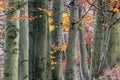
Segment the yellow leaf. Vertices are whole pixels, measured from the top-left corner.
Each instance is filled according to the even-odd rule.
[[[55,56],[51,55],[50,58],[52,59],[57,58]]]
[[[52,25],[50,25],[49,28],[49,32],[51,32],[55,30],[55,27]]]
[[[61,47],[61,51],[65,51],[67,49],[67,45],[64,45]]]
[[[63,15],[62,28],[64,30],[68,31],[69,29],[70,19],[69,18],[69,14],[65,13]]]
[[[53,65],[57,64],[57,62],[51,61],[51,65]]]
[[[48,18],[48,23],[51,24],[52,24],[53,20],[54,19]]]
[[[118,8],[114,8],[113,10],[114,12],[118,12],[119,11]]]

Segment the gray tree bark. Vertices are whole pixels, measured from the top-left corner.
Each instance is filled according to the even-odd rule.
[[[34,42],[33,44],[34,40],[33,42],[34,36],[34,31],[33,33],[34,26],[33,22],[34,24],[34,20],[32,21],[29,20],[29,80],[33,80],[34,75],[33,70],[34,72],[34,57],[33,50]],[[28,11],[28,15],[30,16],[34,16],[34,14],[35,10],[32,9],[36,8],[33,6],[35,5],[29,2],[34,2],[34,0],[28,0],[28,8],[29,6]]]
[[[28,24],[28,20],[23,20],[25,21],[20,21],[20,46],[18,47],[20,47],[19,62],[19,80],[29,80],[29,74],[28,76],[29,71],[27,70],[29,70],[28,65],[29,67],[28,63],[29,59],[28,55],[29,57],[29,32],[28,28],[29,28]],[[24,15],[28,16],[28,4],[26,4],[23,8],[25,9],[20,11],[20,16]],[[24,1],[24,0],[23,1],[23,2],[27,2],[27,0]]]
[[[109,64],[112,68],[113,67],[119,62],[120,62],[120,56],[119,58],[120,54],[120,24],[118,22],[114,24],[111,28],[110,42],[109,47],[109,55],[108,53],[109,57]],[[115,15],[112,22],[115,22],[118,17],[118,15]]]
[[[33,71],[31,72],[33,72],[31,76],[32,76],[32,80],[45,80],[47,79],[46,75],[47,57],[48,50],[47,52],[48,49],[47,44],[48,46],[47,33],[48,35],[47,29],[48,31],[47,18],[47,14],[43,11],[39,11],[38,8],[48,9],[47,8],[47,0],[41,0],[37,1],[39,0],[34,0],[33,3],[34,3],[33,8],[34,11],[33,16],[37,16],[35,19],[33,23],[33,30],[32,34],[33,38],[32,36],[33,40],[32,38],[33,44],[33,52],[32,50],[33,54],[32,52],[33,55],[31,55],[33,59],[33,64],[32,62],[33,67]],[[38,16],[42,16],[40,17],[38,17]]]
[[[98,70],[99,66],[99,63],[101,54],[101,50],[103,38],[103,29],[102,25],[103,21],[102,17],[103,15],[101,10],[98,10],[96,13],[96,18],[95,16],[96,23],[95,32],[94,33],[93,46],[91,56],[91,60],[90,64],[91,62],[90,67],[90,73],[89,80],[93,80],[93,76],[97,78],[99,76],[98,72],[99,68]],[[97,0],[96,3],[97,7],[102,7],[102,0]]]
[[[18,64],[19,50],[19,20],[11,21],[10,18],[14,16],[20,17],[19,16],[20,13],[19,10],[17,10],[12,13],[8,15],[7,16],[7,22],[5,30],[6,30],[5,39],[5,48],[4,63],[4,79],[7,80],[18,80]],[[16,7],[16,4],[12,4],[12,2],[16,2],[19,0],[12,0],[11,2],[10,0],[8,5],[14,7]]]
[[[87,59],[87,52],[85,40],[84,34],[84,27],[82,26],[84,26],[82,22],[79,27],[82,27],[83,29],[79,29],[79,36],[80,50],[80,71],[81,79],[84,80],[88,80],[88,67],[86,57]],[[82,11],[79,7],[80,11],[79,9],[79,15],[81,18]]]
[[[68,43],[68,47],[66,55],[66,61],[67,65],[66,63],[66,69],[65,80],[74,80],[75,78],[75,67],[76,63],[75,65],[76,62],[76,58],[75,57],[76,53],[75,55],[76,45],[76,36],[78,25],[78,23],[74,23],[78,20],[79,16],[78,18],[79,5],[78,7],[79,3],[79,0],[72,0],[70,3],[70,20],[71,20],[69,28]]]
[[[62,46],[62,20],[63,12],[64,0],[52,0],[52,8],[53,16],[52,14],[53,24],[56,28],[52,33],[51,31],[52,35],[52,41],[53,39],[52,44],[53,44],[58,47]],[[53,80],[62,80],[62,51],[58,51],[54,53],[54,56],[56,56],[56,59],[53,60],[56,62],[58,63],[55,65],[55,70],[52,71],[53,77],[52,75]]]

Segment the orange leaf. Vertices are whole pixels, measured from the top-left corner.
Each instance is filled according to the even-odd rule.
[[[42,8],[38,8],[39,10],[43,11],[49,15],[47,16],[51,16],[52,14],[52,12],[48,10]]]

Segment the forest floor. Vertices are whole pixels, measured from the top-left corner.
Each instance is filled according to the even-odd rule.
[[[100,77],[102,78],[106,78],[106,77],[110,79],[111,80],[120,80],[120,64],[117,64],[113,69],[109,70],[109,69],[104,72],[106,73],[102,74],[104,75]]]

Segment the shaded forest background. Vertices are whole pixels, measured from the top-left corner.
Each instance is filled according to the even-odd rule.
[[[120,0],[0,0],[0,79],[3,80],[120,80],[120,22]]]

